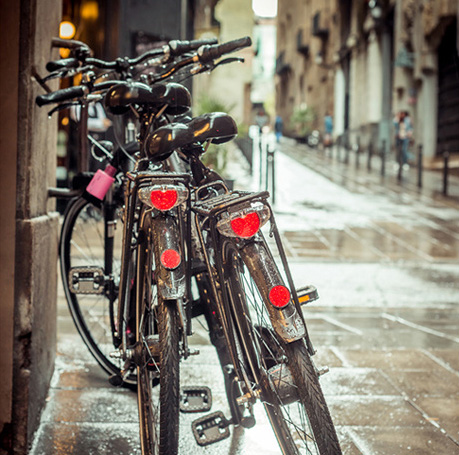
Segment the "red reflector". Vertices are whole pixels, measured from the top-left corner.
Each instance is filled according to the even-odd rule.
[[[286,305],[287,305],[290,300],[290,292],[285,286],[280,285],[276,286],[275,286],[270,290],[269,295],[269,299],[272,304],[276,307],[280,308]]]
[[[155,190],[151,192],[150,197],[153,206],[159,210],[168,210],[172,208],[176,204],[178,197],[177,190],[164,190],[166,191],[159,190]]]
[[[168,249],[163,252],[161,256],[161,262],[163,266],[167,269],[173,269],[177,268],[180,264],[181,263],[181,259],[180,255],[177,251],[170,249]]]
[[[243,217],[235,218],[231,220],[231,227],[234,233],[238,236],[242,238],[247,238],[251,237],[257,233],[260,227],[260,219],[257,213],[253,212],[255,213],[250,213]]]

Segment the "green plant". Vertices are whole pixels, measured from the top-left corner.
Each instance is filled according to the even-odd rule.
[[[204,94],[199,97],[193,108],[195,115],[201,115],[205,113],[212,112],[221,112],[230,113],[233,108],[234,108],[235,104],[227,104],[215,98],[210,97],[208,94]]]
[[[294,129],[296,133],[302,136],[305,136],[311,133],[313,123],[316,118],[316,114],[313,108],[303,105],[294,109],[293,113],[290,118],[290,122],[292,129]]]
[[[222,176],[224,176],[226,167],[228,162],[228,149],[223,145],[218,145],[211,144],[203,156],[202,160],[205,165],[213,169]],[[224,103],[217,99],[213,98],[206,94],[203,94],[197,101],[194,106],[194,115],[201,115],[210,112],[221,112],[230,113],[234,106],[234,104],[230,105]]]

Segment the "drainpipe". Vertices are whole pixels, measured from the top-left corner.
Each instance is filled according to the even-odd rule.
[[[381,118],[379,126],[379,144],[381,148],[385,144],[384,154],[388,154],[390,150],[391,138],[391,104],[392,99],[391,92],[391,40],[390,31],[387,19],[389,4],[388,0],[369,0],[368,4],[370,12],[376,26],[380,31],[381,40],[382,74],[382,103]]]
[[[391,82],[391,38],[389,29],[387,25],[383,24],[382,28],[381,39],[382,63],[382,105],[381,118],[379,132],[379,139],[380,145],[385,143],[385,148],[384,152],[387,156],[390,150],[391,138],[391,107],[392,103]]]

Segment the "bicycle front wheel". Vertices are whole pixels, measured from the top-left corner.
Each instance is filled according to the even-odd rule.
[[[62,282],[66,298],[73,320],[78,331],[93,356],[102,368],[109,374],[119,374],[124,362],[110,358],[109,354],[114,351],[113,336],[113,324],[116,319],[117,303],[117,290],[119,281],[121,250],[121,229],[115,229],[117,218],[116,210],[104,210],[104,203],[99,208],[82,197],[72,201],[65,215],[61,231],[59,251]],[[76,289],[72,271],[80,269],[101,270],[104,275],[111,274],[112,282],[105,283],[101,293],[90,293],[82,289]],[[136,383],[136,377],[133,373],[125,379],[125,383],[132,385]]]
[[[319,383],[317,372],[302,339],[293,343],[286,343],[275,334],[267,310],[255,283],[251,277],[240,256],[237,247],[231,242],[226,242],[223,247],[224,274],[227,293],[232,309],[234,333],[242,352],[238,354],[239,367],[249,389],[258,391],[283,454],[296,455],[302,454],[339,455],[341,451],[334,426]]]
[[[137,362],[138,394],[138,400],[141,446],[143,455],[177,455],[178,449],[180,381],[179,372],[179,348],[180,326],[177,311],[177,302],[173,300],[163,300],[156,290],[154,259],[151,248],[145,249],[141,245],[138,249],[136,308],[136,321],[137,331],[136,336],[137,346],[141,348],[141,357]]]

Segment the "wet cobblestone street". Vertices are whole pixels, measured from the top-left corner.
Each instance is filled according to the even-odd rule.
[[[444,198],[428,189],[416,191],[406,175],[404,186],[393,183],[393,174],[384,183],[377,174],[345,167],[322,154],[284,142],[276,156],[277,182],[275,210],[296,285],[315,284],[321,298],[303,308],[311,338],[317,351],[315,362],[318,367],[328,366],[331,371],[320,378],[345,455],[459,455],[459,209],[454,193],[459,187],[451,183],[452,198]],[[136,393],[112,387],[80,339],[74,327],[61,291],[58,314],[58,352],[55,373],[47,404],[31,453],[35,455],[90,454],[124,455],[139,454]],[[261,408],[257,410],[257,425],[251,430],[231,429],[231,438],[205,448],[197,446],[191,431],[191,422],[198,416],[182,414],[180,426],[180,454],[279,454],[277,443],[270,434],[269,424]],[[181,363],[182,384],[210,386],[213,397],[212,411],[221,410],[229,416],[220,367],[203,325],[195,321],[192,343],[202,353]],[[251,178],[240,173],[240,183],[246,185]]]

